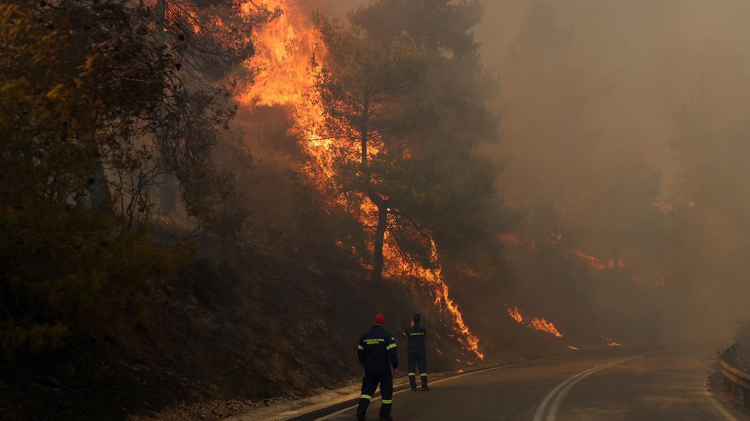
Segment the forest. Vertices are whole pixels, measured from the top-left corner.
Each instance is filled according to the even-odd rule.
[[[348,349],[376,312],[385,312],[398,335],[414,311],[422,312],[435,331],[436,368],[448,371],[582,349],[676,343],[731,334],[749,293],[744,261],[750,236],[750,103],[747,99],[749,56],[738,39],[750,35],[733,7],[718,6],[696,31],[700,0],[687,0],[675,9],[656,1],[642,20],[643,3],[535,0],[512,3],[472,0],[383,0],[361,1],[273,0],[2,0],[0,12],[0,418],[16,420],[59,419],[154,419],[180,405],[183,419],[222,419],[279,397],[299,397],[355,379],[358,365]],[[665,22],[674,35],[651,42]],[[695,39],[689,48],[681,39],[688,33]],[[640,30],[613,21],[639,22]]]

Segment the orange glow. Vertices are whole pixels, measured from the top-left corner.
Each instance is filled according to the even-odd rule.
[[[525,323],[524,320],[525,320],[522,313],[518,307],[516,306],[507,309],[509,315],[518,323],[526,326],[530,328],[548,333],[559,338],[565,336],[559,332],[553,323],[547,321],[543,318],[534,318],[529,321]]]
[[[580,348],[570,345],[568,345],[567,348],[571,350],[579,350]]]
[[[589,267],[596,270],[601,271],[607,268],[614,268],[614,263],[611,258],[605,266],[600,260],[595,257],[585,253],[578,249],[573,249],[569,251],[579,257],[588,261]],[[618,259],[618,267],[625,267],[626,263],[622,259]]]
[[[624,267],[626,266],[624,261],[622,259],[618,259],[618,267]],[[614,268],[614,263],[612,259],[610,259],[607,266],[609,268]]]
[[[518,307],[514,307],[512,308],[508,308],[508,312],[511,317],[518,323],[523,323],[523,316],[522,316]]]
[[[618,347],[622,346],[621,344],[616,342],[609,337],[609,336],[602,332],[600,332],[600,336],[607,344],[607,346],[612,347]]]
[[[257,11],[257,4],[261,3],[277,16],[253,32],[253,39],[256,55],[245,64],[254,75],[254,83],[238,95],[237,99],[242,105],[251,109],[258,106],[277,106],[286,108],[295,121],[290,134],[296,137],[309,159],[300,170],[322,186],[329,186],[334,182],[331,168],[337,152],[358,153],[354,148],[355,143],[323,137],[321,128],[325,120],[325,113],[315,89],[315,64],[326,60],[326,49],[310,18],[314,8],[302,11],[297,0],[266,0],[261,2],[251,2],[246,0],[242,7],[247,14]],[[460,343],[479,358],[484,358],[478,347],[479,339],[471,333],[458,308],[449,295],[449,288],[443,278],[434,241],[430,240],[433,268],[429,269],[407,259],[386,231],[383,252],[385,263],[384,273],[388,275],[418,278],[435,296],[435,306],[449,316]],[[358,209],[351,209],[343,198],[335,199],[335,204],[342,205],[359,218],[363,226],[375,226],[377,221],[377,209],[371,201],[364,199]],[[376,155],[378,149],[376,144],[369,152]],[[342,241],[338,246],[347,249]],[[368,268],[369,263],[363,263],[363,267]]]
[[[472,270],[467,268],[459,268],[459,272],[470,277],[474,278],[483,279],[483,277]]]
[[[504,233],[500,235],[500,239],[507,244],[512,244],[518,246],[528,247],[535,252],[537,249],[535,242],[531,240],[524,238],[520,238],[517,234],[513,233]]]
[[[595,257],[587,254],[578,249],[574,249],[570,252],[577,256],[588,261],[589,266],[593,269],[598,270],[604,270],[605,266]]]
[[[400,251],[387,233],[383,252],[386,259],[386,272],[393,275],[417,278],[430,287],[432,292],[435,296],[435,306],[444,311],[452,318],[454,331],[459,334],[459,341],[479,358],[483,360],[484,356],[478,349],[479,339],[471,333],[464,321],[462,315],[457,306],[449,296],[449,288],[443,279],[442,270],[437,262],[438,258],[435,243],[431,239],[431,255],[434,268],[428,269],[414,262],[405,260],[401,255]]]
[[[537,330],[546,332],[551,334],[557,337],[564,337],[556,328],[551,322],[547,322],[543,317],[542,319],[534,318],[530,323],[530,327],[531,327]]]

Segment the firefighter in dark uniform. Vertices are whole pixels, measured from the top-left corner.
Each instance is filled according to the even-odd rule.
[[[426,355],[425,338],[427,333],[427,329],[420,325],[421,318],[420,314],[414,314],[410,328],[406,329],[404,335],[408,340],[408,364],[410,385],[412,391],[417,391],[416,374],[415,368],[418,367],[421,379],[421,386],[423,391],[429,391],[427,370],[426,365]]]
[[[393,375],[397,372],[398,358],[395,340],[384,328],[385,318],[381,313],[374,317],[374,326],[360,337],[358,348],[358,354],[359,362],[364,366],[365,372],[359,404],[357,411],[357,421],[364,421],[366,410],[379,384],[380,386],[381,396],[380,421],[386,421],[393,420],[390,415],[393,401]]]

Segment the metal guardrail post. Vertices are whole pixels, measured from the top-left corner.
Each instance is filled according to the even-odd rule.
[[[746,408],[750,408],[750,374],[744,372],[732,366],[722,359],[720,362],[720,370],[726,381],[733,393],[740,395]]]

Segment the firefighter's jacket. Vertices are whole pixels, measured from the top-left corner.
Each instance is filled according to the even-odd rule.
[[[382,373],[390,373],[391,367],[397,368],[399,363],[395,340],[382,326],[376,325],[361,336],[358,346],[358,357],[360,362],[364,367],[366,371]]]
[[[427,329],[416,322],[414,325],[406,329],[404,336],[406,336],[408,340],[408,356],[423,357],[426,355],[425,340]]]

